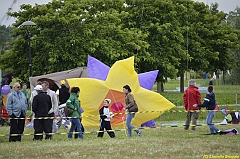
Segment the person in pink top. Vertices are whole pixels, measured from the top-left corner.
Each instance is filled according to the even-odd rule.
[[[184,128],[186,130],[188,130],[190,125],[191,120],[192,118],[192,130],[196,130],[197,121],[198,117],[198,110],[200,110],[200,107],[193,107],[193,105],[197,103],[197,104],[201,104],[201,97],[200,90],[199,92],[197,85],[196,87],[196,82],[193,80],[189,80],[188,82],[189,86],[184,92],[184,93],[183,97],[185,110],[187,111],[186,120]]]

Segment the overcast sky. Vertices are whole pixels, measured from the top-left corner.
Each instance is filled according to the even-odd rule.
[[[18,11],[21,4],[29,4],[34,5],[35,3],[40,4],[47,4],[45,3],[51,2],[51,0],[0,0],[1,3],[0,8],[0,20],[1,24],[0,25],[5,25],[7,26],[12,24],[15,20],[16,19],[12,18],[7,19],[7,16],[5,16],[5,13],[9,10],[7,9],[12,7],[12,11]],[[229,11],[233,11],[237,6],[240,7],[240,0],[194,0],[196,1],[203,2],[209,5],[216,2],[219,4],[219,10],[228,13]],[[14,3],[12,2],[16,1],[16,3],[13,4]]]

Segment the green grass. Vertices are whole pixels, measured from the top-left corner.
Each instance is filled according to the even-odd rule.
[[[213,158],[216,156],[223,156],[225,159],[225,155],[240,157],[239,149],[240,147],[238,143],[239,139],[239,135],[232,135],[228,136],[224,135],[202,135],[210,132],[208,126],[198,126],[196,131],[184,131],[182,125],[185,121],[186,115],[183,108],[178,108],[176,107],[169,112],[166,112],[158,118],[155,121],[157,125],[172,123],[178,123],[179,127],[161,127],[150,129],[142,129],[143,133],[142,138],[133,133],[133,138],[128,138],[125,131],[116,131],[116,138],[112,139],[105,133],[103,138],[97,138],[96,132],[99,128],[91,129],[86,129],[87,133],[93,131],[96,133],[88,133],[84,135],[84,139],[71,140],[67,139],[67,135],[56,134],[53,141],[32,141],[33,136],[22,136],[22,143],[8,143],[8,136],[0,137],[0,158],[23,159],[42,158],[40,159],[51,158],[61,159],[84,158],[88,159],[97,158],[132,158],[151,159],[149,158],[178,159],[189,158],[189,159],[206,157]],[[214,90],[218,104],[222,105],[220,108],[226,107],[226,105],[231,104],[234,106],[227,106],[231,109],[235,109],[235,100],[236,94],[240,92],[240,86],[224,85],[214,85]],[[160,93],[166,98],[177,106],[183,106],[182,93],[166,93]],[[173,80],[164,85],[165,90],[176,89],[179,85],[179,81]],[[240,124],[235,125],[222,125],[216,126],[222,130],[229,128],[235,128],[240,130]],[[217,112],[213,122],[221,122],[225,116],[221,112]],[[206,118],[207,112],[200,112],[198,123],[204,123]],[[9,134],[9,127],[3,126],[5,127],[0,127],[0,134]],[[203,87],[208,85],[208,80],[197,80],[197,84]],[[25,128],[24,134],[33,133],[33,128]],[[67,133],[67,130],[62,128],[59,132]],[[173,112],[172,110],[182,110],[182,112]],[[205,93],[201,94],[204,98]],[[240,102],[240,96],[238,100]]]
[[[114,158],[118,159],[123,158],[139,158],[143,159],[148,158],[174,158],[178,159],[187,158],[191,159],[196,158],[203,158],[203,155],[240,155],[239,152],[240,145],[236,142],[240,140],[238,135],[225,136],[221,135],[202,135],[210,130],[205,126],[201,127],[197,127],[197,131],[187,131],[183,130],[183,127],[169,128],[164,127],[156,129],[150,129],[142,130],[143,134],[140,138],[134,133],[132,138],[128,138],[123,130],[116,132],[116,138],[112,139],[105,133],[103,138],[97,138],[95,133],[85,134],[84,139],[68,140],[66,135],[55,135],[53,141],[32,141],[32,136],[23,136],[21,143],[8,143],[8,137],[0,137],[0,158],[23,159],[42,158],[40,159],[51,158],[63,159],[78,158],[85,158],[89,159],[94,158]],[[220,129],[224,129],[234,127],[240,130],[240,125],[228,125],[226,126],[219,126]],[[9,133],[9,127],[1,127],[0,129],[1,133]],[[26,128],[24,133],[32,133],[33,129]],[[60,132],[68,132],[61,128]],[[87,129],[87,131],[93,131],[91,130]]]
[[[237,100],[239,105],[240,101],[240,87],[239,85],[221,85],[217,83],[221,83],[218,81],[214,81],[214,92],[216,97],[216,101],[219,106],[220,104],[219,111],[220,109],[228,107],[229,110],[235,110],[236,108],[236,94],[239,94]],[[183,93],[177,92],[164,92],[160,94],[177,106],[183,106]],[[167,112],[165,113],[159,117],[162,121],[181,121],[186,118],[186,113],[184,112],[179,113]],[[164,89],[167,90],[176,90],[176,87],[179,87],[179,80],[171,80],[165,84],[164,85]],[[208,85],[209,80],[203,79],[197,79],[196,82],[199,87],[207,87]],[[223,113],[219,112],[217,112],[215,118],[216,121],[222,121],[224,117]],[[202,112],[200,113],[199,114],[199,120],[203,121],[204,123],[207,113],[208,112]],[[180,110],[184,111],[184,108],[174,108],[171,110]],[[202,93],[201,92],[202,99],[206,96],[206,92]],[[156,89],[156,83],[153,88],[153,90]],[[187,81],[185,81],[185,86],[187,86]],[[202,108],[203,111],[206,108]],[[155,119],[158,120],[160,119]]]
[[[220,105],[226,105],[231,104],[235,105],[236,101],[236,94],[239,94],[238,97],[239,104],[240,102],[240,85],[222,85],[216,84],[215,86],[215,83],[221,83],[216,80],[214,82],[214,90],[216,98],[216,102]],[[177,106],[181,106],[183,105],[183,101],[182,99],[183,93],[176,92],[172,93],[173,92],[164,92],[160,94],[162,95],[170,101]],[[176,87],[179,87],[179,80],[171,80],[165,84],[164,85],[164,89],[167,90],[176,90]],[[197,79],[196,82],[199,87],[207,87],[208,85],[209,80],[207,79]],[[206,94],[206,92],[204,92],[200,94],[202,94],[202,97],[203,99]],[[153,88],[153,90],[156,90],[156,83]],[[187,87],[187,81],[185,81],[185,87]]]

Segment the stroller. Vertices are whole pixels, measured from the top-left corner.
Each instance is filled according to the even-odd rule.
[[[68,128],[71,124],[70,125],[70,120],[67,119],[64,111],[64,107],[66,106],[65,102],[64,104],[59,105],[59,112],[57,116],[57,122],[56,120],[57,129],[59,129],[62,125],[65,129],[69,129]]]
[[[71,125],[71,119],[67,118],[67,117],[64,111],[64,107],[66,107],[66,103],[59,105],[59,115],[58,113],[57,118],[58,116],[56,124],[58,129],[62,126],[66,129],[69,129]],[[83,126],[81,122],[82,130],[83,133],[85,131]],[[82,114],[84,112],[82,108],[80,110]]]
[[[11,87],[8,85],[4,85],[4,82],[5,84],[7,78],[5,78],[1,81],[0,86],[0,125],[3,126],[4,126],[4,123],[7,123],[7,125],[10,125],[9,118],[10,120],[10,117],[7,111],[6,106],[6,105],[8,94],[10,91]],[[2,86],[4,87],[1,87]]]
[[[4,122],[5,123],[9,126],[10,124],[9,119],[10,117],[5,107],[4,106],[2,101],[1,100],[0,107],[0,125],[3,126],[4,126]]]

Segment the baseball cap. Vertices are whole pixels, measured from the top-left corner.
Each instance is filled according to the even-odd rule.
[[[111,103],[111,99],[105,99],[105,101],[106,101],[110,104]]]
[[[60,85],[66,85],[66,84],[65,80],[61,80],[60,83]]]
[[[40,90],[38,91],[42,90],[42,86],[41,85],[37,85],[34,89],[35,90]]]

